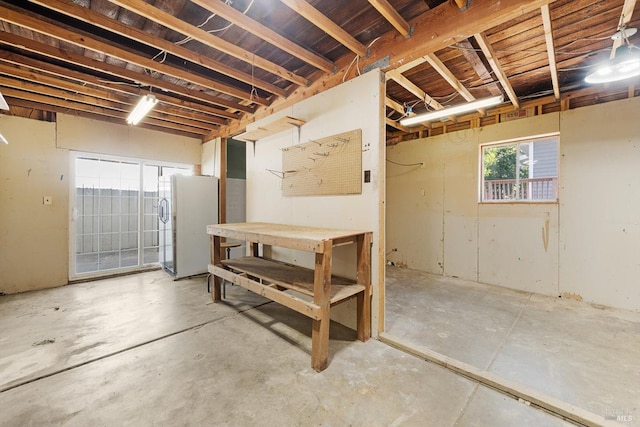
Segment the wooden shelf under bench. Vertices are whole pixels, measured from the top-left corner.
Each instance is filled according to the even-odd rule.
[[[277,261],[256,257],[245,257],[221,261],[226,268],[222,268],[212,265],[208,266],[210,272],[228,281],[257,293],[288,307],[316,320],[320,319],[320,307],[312,301],[297,297],[285,291],[290,290],[313,298],[314,278],[314,271],[309,269]],[[332,306],[349,299],[365,291],[365,287],[354,282],[332,275],[330,297],[330,305]],[[252,277],[259,280],[250,279]]]

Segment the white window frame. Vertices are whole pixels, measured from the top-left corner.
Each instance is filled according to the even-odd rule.
[[[485,204],[557,204],[559,200],[559,188],[558,183],[560,172],[560,132],[554,132],[552,133],[542,134],[485,143],[480,144],[478,157],[479,161],[478,199],[478,203]],[[547,140],[550,139],[556,139],[556,150],[557,174],[555,178],[555,199],[518,199],[514,198],[504,199],[484,199],[484,193],[485,184],[484,175],[484,149],[490,147],[495,147],[513,145],[517,145],[527,143],[534,143],[541,140]],[[519,173],[516,173],[516,180],[519,180]],[[529,149],[533,149],[533,144],[531,144]]]
[[[194,165],[188,164],[153,160],[140,158],[76,151],[70,151],[69,184],[69,271],[69,280],[78,280],[89,279],[128,273],[145,270],[156,263],[148,264],[144,264],[144,251],[143,214],[144,210],[143,171],[145,165],[180,168],[189,169],[193,175],[194,169]],[[76,159],[84,157],[102,160],[124,162],[133,162],[138,163],[140,176],[141,190],[139,193],[138,241],[139,255],[138,253],[139,261],[137,266],[114,269],[96,271],[84,273],[76,273],[76,225],[74,215],[74,210],[76,207]]]

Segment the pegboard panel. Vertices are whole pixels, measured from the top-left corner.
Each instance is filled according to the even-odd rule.
[[[351,131],[334,135],[283,149],[283,183],[282,188],[284,196],[321,195],[335,195],[358,194],[362,193],[362,153],[361,128]]]

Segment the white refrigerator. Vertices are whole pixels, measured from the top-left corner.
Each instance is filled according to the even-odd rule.
[[[160,261],[162,268],[176,279],[207,273],[210,257],[209,237],[206,231],[206,225],[218,223],[218,179],[214,177],[174,175],[160,179],[158,211],[160,228],[159,233],[159,241]]]

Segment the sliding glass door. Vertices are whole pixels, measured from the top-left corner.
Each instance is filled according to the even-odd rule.
[[[192,168],[187,165],[164,164],[143,160],[79,154],[74,154],[72,162],[74,170],[74,182],[71,197],[71,228],[70,244],[71,248],[70,271],[70,278],[92,277],[134,270],[147,265],[158,263],[158,186],[160,177],[173,174],[192,174]]]

